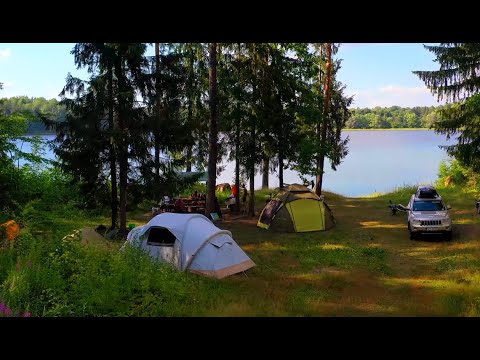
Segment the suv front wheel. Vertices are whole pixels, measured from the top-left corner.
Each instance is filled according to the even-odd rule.
[[[416,233],[411,231],[410,224],[409,222],[408,224],[408,229],[410,237],[410,240],[415,240],[417,236],[416,236],[417,234]]]
[[[452,231],[449,231],[444,234],[444,239],[447,241],[451,241],[452,239]]]

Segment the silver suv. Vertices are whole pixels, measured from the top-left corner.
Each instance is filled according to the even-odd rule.
[[[412,195],[406,209],[408,216],[408,229],[410,233],[410,239],[415,239],[417,235],[422,233],[435,234],[442,234],[447,241],[451,240],[452,234],[452,222],[448,211],[451,207],[445,204],[441,197],[433,187],[429,186],[419,186],[415,194]]]

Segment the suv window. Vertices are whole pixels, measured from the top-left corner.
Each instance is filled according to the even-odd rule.
[[[436,200],[432,201],[414,201],[413,204],[413,211],[437,211],[446,210],[444,205],[441,200]]]

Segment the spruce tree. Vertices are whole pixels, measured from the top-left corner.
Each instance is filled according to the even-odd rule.
[[[442,108],[439,112],[439,120],[433,124],[434,130],[438,133],[446,135],[448,140],[451,136],[458,136],[458,143],[445,147],[449,155],[453,156],[466,166],[471,168],[475,171],[480,171],[480,43],[442,43],[437,46],[423,46],[434,54],[440,66],[439,70],[429,71],[413,71],[440,100],[444,99],[449,105]]]

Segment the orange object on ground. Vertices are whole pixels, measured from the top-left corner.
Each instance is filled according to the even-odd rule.
[[[7,238],[11,241],[13,241],[18,235],[20,231],[20,226],[14,220],[10,220],[0,225],[1,227],[5,227],[6,229]]]

